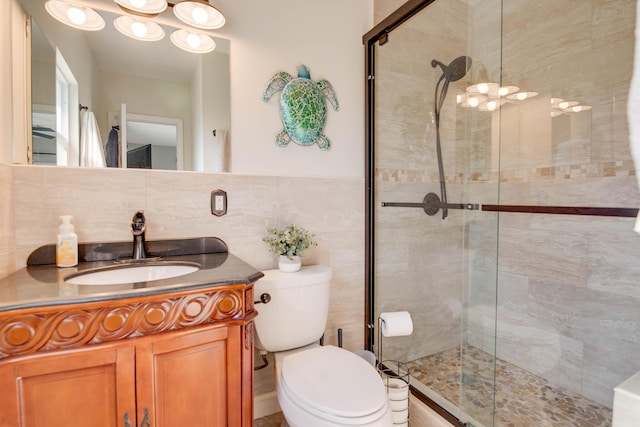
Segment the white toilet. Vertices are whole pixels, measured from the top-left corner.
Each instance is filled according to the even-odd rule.
[[[258,349],[275,353],[276,386],[280,407],[290,427],[359,426],[392,427],[392,417],[387,394],[382,380],[373,366],[358,355],[335,346],[321,346],[317,343],[324,333],[328,314],[330,285],[332,271],[329,267],[316,265],[305,267],[294,273],[287,273],[276,270],[264,271],[265,276],[256,282],[254,291],[257,298],[265,292],[271,295],[270,303],[256,306],[259,314],[255,321],[256,333],[256,345]]]

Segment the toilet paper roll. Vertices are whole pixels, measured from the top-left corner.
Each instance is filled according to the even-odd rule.
[[[407,336],[412,334],[413,328],[412,320],[409,312],[405,311],[401,311],[397,312],[387,312],[379,314],[382,320],[381,325],[381,331],[383,336],[386,337]]]
[[[392,418],[394,427],[397,426],[402,425],[406,425],[407,422],[409,418],[408,408],[407,410],[395,412],[396,411],[392,412]]]
[[[401,379],[392,378],[385,381],[385,386],[386,384],[390,405],[392,411],[400,411],[407,410],[409,405],[409,385]]]

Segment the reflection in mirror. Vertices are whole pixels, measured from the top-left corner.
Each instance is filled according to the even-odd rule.
[[[33,164],[56,165],[56,86],[55,51],[43,34],[36,22],[32,22],[31,29],[31,51],[32,55],[31,64],[32,108],[32,145],[30,150],[31,154],[30,158]]]
[[[41,0],[13,0],[19,2],[32,20],[32,105],[34,132],[32,139],[32,164],[62,164],[77,165],[77,152],[71,144],[68,162],[61,161],[53,142],[59,143],[61,130],[52,116],[56,108],[56,52],[64,58],[78,85],[77,103],[70,100],[70,132],[78,131],[79,115],[78,104],[85,105],[95,116],[102,144],[106,146],[113,126],[121,125],[108,113],[120,111],[120,106],[125,104],[128,115],[153,116],[183,123],[173,130],[179,133],[171,166],[165,161],[152,162],[166,169],[212,171],[230,171],[219,166],[229,164],[228,159],[216,159],[211,153],[229,154],[228,130],[230,126],[229,63],[229,41],[215,37],[216,50],[206,54],[195,54],[183,51],[172,44],[168,36],[159,41],[147,42],[131,39],[118,32],[112,23],[119,14],[99,11],[106,23],[105,29],[95,32],[87,32],[66,26],[48,15]],[[164,143],[151,135],[143,145],[151,144],[151,153],[166,150]],[[123,148],[119,167],[126,167],[126,146],[141,145],[138,141],[125,141],[118,143]],[[162,23],[166,34],[171,34],[173,29]],[[212,134],[215,129],[225,140]],[[217,144],[227,148],[222,150],[216,149]]]
[[[133,165],[130,160],[133,151],[138,150],[143,147],[150,152],[151,169],[176,170],[182,170],[182,158],[177,155],[182,152],[182,121],[177,119],[131,114],[127,114],[126,123],[127,147],[127,155],[126,168],[139,167]]]

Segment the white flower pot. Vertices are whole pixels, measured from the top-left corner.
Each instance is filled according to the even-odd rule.
[[[281,271],[286,272],[294,272],[298,271],[301,267],[301,256],[292,256],[292,259],[290,259],[285,255],[280,255],[278,259],[278,266]]]

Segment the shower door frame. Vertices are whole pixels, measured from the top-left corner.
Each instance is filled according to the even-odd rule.
[[[374,243],[374,196],[375,184],[374,179],[375,167],[374,163],[375,119],[375,43],[385,44],[391,32],[431,4],[437,0],[409,0],[363,36],[363,43],[365,47],[365,103],[366,107],[365,126],[366,151],[365,156],[365,216],[365,311],[364,327],[365,349],[374,352],[375,332],[375,310],[374,303],[375,299],[374,282],[374,266],[373,262],[375,253]],[[461,427],[466,426],[459,419],[420,391],[411,386],[411,394],[427,405],[453,425]]]

